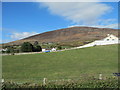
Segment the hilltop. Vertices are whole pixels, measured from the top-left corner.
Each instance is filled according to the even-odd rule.
[[[6,46],[7,44],[9,45],[18,44],[18,45],[22,44],[22,43],[27,41],[33,43],[35,41],[37,41],[41,43],[45,42],[46,43],[52,42],[59,43],[63,43],[61,44],[65,43],[74,42],[79,42],[92,41],[102,39],[108,35],[106,34],[112,34],[118,36],[118,30],[116,29],[104,28],[88,27],[81,27],[75,26],[77,27],[72,27],[60,29],[47,32],[42,33],[35,35],[19,40],[7,43],[6,42]]]

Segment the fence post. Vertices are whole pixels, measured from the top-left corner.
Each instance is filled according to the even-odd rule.
[[[4,80],[4,79],[2,79],[1,81],[3,84]]]
[[[102,80],[102,74],[99,74],[99,79]]]
[[[43,85],[46,85],[47,78],[43,78]]]

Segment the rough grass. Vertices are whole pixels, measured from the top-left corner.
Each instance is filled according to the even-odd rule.
[[[71,50],[59,52],[44,53],[38,54],[21,55],[17,55],[3,56],[2,66],[3,72],[3,77],[6,81],[10,81],[23,82],[29,81],[30,82],[38,82],[42,80],[43,78],[47,78],[48,80],[65,79],[77,79],[84,78],[90,76],[95,76],[97,79],[99,75],[99,73],[103,73],[103,77],[111,77],[112,75],[112,73],[118,72],[118,45],[109,45],[107,46],[99,46],[81,49]]]
[[[10,88],[14,89],[17,88],[17,90],[18,90],[19,87],[19,90],[24,88],[25,89],[30,89],[30,90],[34,88],[35,90],[39,88],[39,90],[48,89],[54,89],[65,90],[65,88],[68,90],[68,89],[75,90],[79,88],[83,88],[81,89],[88,88],[86,89],[93,88],[98,88],[100,89],[105,88],[105,90],[110,90],[108,89],[112,88],[112,90],[118,90],[115,88],[120,88],[118,85],[118,79],[116,78],[108,78],[104,80],[93,79],[91,78],[87,78],[87,80],[80,80],[82,79],[78,80],[72,80],[62,81],[64,80],[59,81],[55,81],[49,82],[48,80],[45,84],[37,83],[33,83],[29,82],[20,84],[19,83],[11,82],[6,82],[2,83],[2,90],[10,89],[11,90]]]

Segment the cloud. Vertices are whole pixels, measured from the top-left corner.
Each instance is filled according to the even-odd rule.
[[[102,19],[104,20],[99,20],[99,24],[95,26],[94,24],[95,27],[105,28],[109,28],[118,29],[118,20],[116,19]]]
[[[39,33],[33,32],[25,32],[17,33],[19,32],[15,32],[11,34],[10,37],[10,38],[15,39],[21,39],[34,35]]]
[[[52,3],[46,2],[44,2],[40,4],[42,7],[46,7],[50,12],[52,14],[64,17],[64,18],[73,22],[73,23],[82,24],[80,23],[85,24],[89,24],[87,25],[91,24],[89,25],[95,24],[97,23],[99,18],[103,15],[111,11],[112,9],[113,8],[105,4],[98,2],[71,2],[73,3],[69,2],[68,3],[64,2],[62,3],[61,1],[60,3],[54,2],[50,2]]]
[[[118,23],[114,24],[102,25],[98,25],[92,27],[106,28],[109,28],[118,29],[118,24],[116,24]]]
[[[90,25],[87,27],[92,27],[105,28],[109,28],[118,29],[118,24],[116,23],[114,24],[102,25]],[[77,27],[82,26],[87,26],[85,25],[73,25],[71,26],[67,26],[70,27],[76,27],[79,26]],[[119,25],[120,25],[120,24],[119,23]]]
[[[119,21],[116,19],[102,19],[98,21],[100,23],[98,24],[106,25],[113,24]]]

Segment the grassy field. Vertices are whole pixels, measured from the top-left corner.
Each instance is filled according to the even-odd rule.
[[[114,73],[118,71],[118,46],[116,45],[109,45],[107,46],[99,46],[87,48],[72,50],[58,52],[44,53],[39,54],[23,55],[17,55],[3,56],[2,64],[3,74],[3,78],[8,81],[25,82],[27,81],[38,82],[42,80],[44,79],[42,78],[48,78],[48,80],[65,79],[78,79],[82,77],[94,76],[98,78],[100,72],[101,74],[102,72],[103,76],[111,77],[112,75],[112,73]]]

